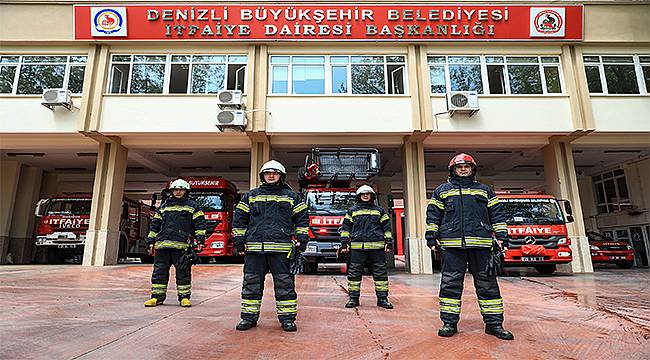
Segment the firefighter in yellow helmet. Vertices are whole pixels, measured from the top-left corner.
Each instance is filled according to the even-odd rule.
[[[166,298],[170,266],[174,266],[176,270],[176,283],[178,299],[182,307],[191,307],[191,266],[183,264],[185,251],[191,246],[190,242],[191,238],[196,242],[199,250],[203,247],[206,235],[206,226],[204,214],[197,203],[189,198],[190,184],[182,179],[177,179],[170,184],[169,188],[173,195],[163,202],[154,215],[150,225],[150,231],[146,240],[150,253],[155,253],[153,266],[151,298],[143,304],[147,307],[154,307],[163,303]]]

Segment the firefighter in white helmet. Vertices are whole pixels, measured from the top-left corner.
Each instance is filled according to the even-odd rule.
[[[182,307],[190,307],[191,283],[191,266],[183,264],[185,251],[191,246],[192,238],[196,244],[197,249],[202,249],[206,235],[206,226],[204,214],[197,203],[189,198],[190,185],[186,180],[178,179],[170,183],[171,196],[163,202],[154,215],[150,225],[150,231],[146,240],[150,253],[154,255],[151,298],[144,303],[145,307],[154,307],[163,303],[166,297],[170,266],[174,265],[176,272],[176,282],[178,299]]]
[[[256,326],[259,317],[266,273],[270,271],[273,277],[275,294],[277,315],[284,331],[297,331],[295,321],[297,313],[297,295],[295,291],[295,277],[290,271],[289,253],[293,251],[304,251],[308,240],[308,222],[307,207],[299,195],[286,184],[286,169],[279,161],[271,160],[263,165],[259,172],[262,185],[247,192],[236,206],[233,223],[233,238],[238,253],[245,256],[241,309],[241,320],[235,329],[243,331]],[[293,238],[298,239],[295,245]]]
[[[356,190],[358,204],[349,209],[339,230],[341,238],[341,252],[351,251],[347,278],[349,299],[344,307],[351,308],[359,306],[360,289],[364,266],[370,267],[373,277],[377,299],[377,306],[387,309],[392,309],[393,305],[388,301],[388,277],[386,263],[385,252],[389,252],[392,248],[393,242],[389,217],[382,207],[375,205],[376,194],[372,187],[364,185]]]

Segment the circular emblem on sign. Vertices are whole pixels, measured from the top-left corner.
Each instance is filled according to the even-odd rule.
[[[97,31],[107,34],[110,34],[118,31],[122,28],[123,24],[123,20],[121,15],[117,11],[110,9],[105,9],[98,12],[95,16],[94,21],[94,25]]]
[[[550,10],[543,10],[537,14],[534,20],[534,25],[537,31],[541,33],[548,34],[553,34],[559,32],[562,27],[563,21],[561,16],[558,12],[548,9]]]
[[[529,236],[525,237],[525,243],[529,245],[534,245],[536,243],[536,239],[532,236]]]

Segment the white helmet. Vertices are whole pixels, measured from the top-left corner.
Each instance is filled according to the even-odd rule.
[[[363,185],[356,190],[356,195],[359,196],[366,193],[373,194],[374,196],[375,192],[371,186],[367,185]]]
[[[270,160],[263,165],[260,170],[259,173],[261,176],[264,172],[271,171],[276,171],[284,175],[286,175],[286,170],[284,166],[279,162],[275,160]]]
[[[169,189],[179,189],[190,190],[190,184],[186,181],[182,179],[178,179],[176,180],[175,180],[170,184]]]

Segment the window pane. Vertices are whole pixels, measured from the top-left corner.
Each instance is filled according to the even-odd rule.
[[[112,64],[112,75],[110,93],[127,93],[128,81],[130,70],[130,64]]]
[[[626,228],[622,230],[616,230],[616,239],[619,240],[628,240],[629,238],[629,234]]]
[[[231,63],[246,63],[247,61],[247,56],[243,55],[232,55],[228,56],[228,62]]]
[[[445,75],[444,66],[430,66],[430,72],[429,70],[430,77],[431,89],[431,93],[445,93],[446,91]]]
[[[8,94],[12,93],[13,84],[17,67],[15,66],[0,66],[0,93]]]
[[[584,62],[587,63],[599,63],[600,61],[599,57],[597,56],[584,56],[583,59]]]
[[[286,64],[290,63],[290,58],[287,56],[272,56],[271,59],[271,64]]]
[[[330,63],[345,64],[349,63],[349,57],[345,56],[331,56],[330,59]]]
[[[87,56],[70,56],[70,62],[73,63],[86,63],[87,61]]]
[[[0,62],[3,63],[18,63],[19,61],[19,56],[3,56],[1,57],[0,58]]]
[[[218,63],[225,63],[226,61],[226,56],[218,55],[195,55],[192,57],[192,61],[195,62]]]
[[[650,92],[650,66],[642,66],[642,76],[643,76],[646,88],[646,92]]]
[[[616,176],[620,175],[624,175],[624,170],[620,169],[617,169],[613,171],[613,174]]]
[[[164,55],[134,55],[134,62],[166,62],[166,56]]]
[[[324,64],[324,57],[322,56],[294,56],[291,61],[295,64]]]
[[[631,56],[603,56],[602,59],[603,63],[633,63],[633,57]]]
[[[538,65],[508,65],[508,71],[510,86],[510,90],[512,94],[542,94],[542,89],[541,80]]]
[[[391,64],[387,66],[387,70],[388,78],[387,76],[388,84],[388,94],[405,94],[404,81],[404,65],[395,65]]]
[[[490,94],[505,94],[505,90],[506,88],[505,84],[504,67],[503,65],[487,65],[488,81],[489,88],[490,90]]]
[[[639,88],[636,77],[635,70],[633,65],[604,65],[604,70],[609,94],[639,94]]]
[[[507,57],[506,59],[507,63],[538,63],[538,58],[536,57]]]
[[[639,56],[639,61],[642,63],[650,63],[650,56]]]
[[[186,94],[188,89],[188,84],[190,64],[172,64],[171,67],[169,86],[169,93],[177,93]]]
[[[405,61],[405,57],[403,56],[386,56],[387,62],[393,63],[397,62],[398,63],[404,63]]]
[[[554,66],[544,66],[544,72],[546,81],[547,93],[562,93],[561,85],[560,81],[559,68]]]
[[[113,55],[112,57],[112,61],[115,62],[129,62],[131,59],[131,55]]]
[[[541,62],[544,63],[559,63],[559,58],[557,57],[541,57]]]
[[[275,94],[286,94],[288,91],[288,66],[272,66],[272,88],[271,92]]]
[[[385,94],[384,69],[383,65],[352,65],[351,69],[352,89],[352,94]]]
[[[450,87],[452,91],[475,91],[479,93],[483,93],[483,90],[481,74],[480,65],[449,65]]]
[[[325,76],[324,66],[314,65],[293,65],[292,70],[292,92],[295,94],[324,94]]]
[[[617,196],[616,196],[615,183],[613,179],[609,179],[605,181],[604,182],[605,194],[607,203],[611,203],[610,204],[619,202],[618,201]]]
[[[85,66],[71,66],[70,71],[68,83],[68,88],[72,93],[77,94],[82,93],[83,87],[85,68]]]
[[[348,93],[347,85],[348,87],[347,76],[347,66],[332,66],[331,71],[332,71],[331,75],[332,79],[332,93]]]
[[[504,63],[504,60],[502,56],[487,56],[485,57],[486,63]]]
[[[599,66],[595,66],[585,66],[586,78],[587,78],[589,93],[603,93],[602,86],[600,77]]]
[[[67,61],[67,56],[24,56],[23,59],[23,63],[66,63]]]
[[[383,56],[352,56],[351,58],[351,62],[354,63],[382,63],[385,61],[384,60]]]
[[[192,93],[216,93],[219,91],[224,89],[224,82],[226,67],[224,64],[215,65],[201,64],[194,64],[192,68]]]
[[[142,93],[150,94],[163,92],[164,74],[165,64],[153,64],[149,65],[139,64],[134,64],[133,66],[130,92],[135,94]]]
[[[19,77],[17,94],[42,94],[43,90],[50,88],[62,88],[63,84],[66,65],[23,65],[21,68]]]
[[[620,178],[616,178],[616,181],[619,193],[621,200],[629,200],[629,195],[626,183],[626,181],[625,177],[618,177]]]
[[[448,62],[451,63],[476,63],[476,64],[480,63],[480,57],[476,56],[449,56],[448,58]]]
[[[604,190],[602,182],[599,182],[595,184],[595,191],[598,204],[602,204],[606,203]]]
[[[434,63],[445,63],[445,57],[443,56],[430,56],[427,58],[429,64]]]
[[[232,63],[228,65],[227,81],[226,88],[229,90],[239,90],[244,91],[246,63]]]
[[[171,61],[175,63],[180,62],[185,63],[189,63],[191,59],[191,56],[189,55],[174,55],[171,57]]]

